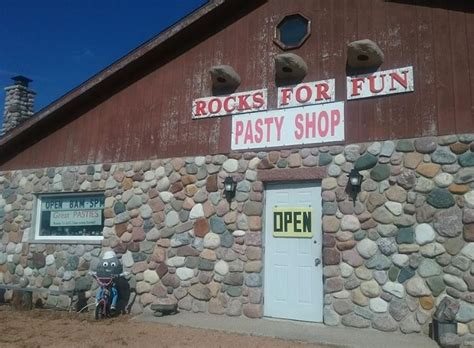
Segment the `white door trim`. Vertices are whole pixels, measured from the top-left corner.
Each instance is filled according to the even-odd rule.
[[[317,322],[323,322],[323,308],[324,292],[323,287],[322,256],[321,189],[319,183],[295,182],[266,184],[265,191],[263,233],[264,261],[264,316],[287,319]],[[272,208],[275,204],[275,194],[279,195],[280,200],[288,199],[288,206],[306,206],[310,204],[313,208],[312,228],[313,238],[277,238],[273,236],[270,230],[273,226]],[[322,261],[316,267],[314,262],[316,257]],[[287,284],[285,290],[276,284]]]

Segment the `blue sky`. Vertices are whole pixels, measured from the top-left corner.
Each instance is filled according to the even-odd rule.
[[[1,89],[0,106],[0,120],[3,116],[4,87],[11,84],[11,76],[24,75],[34,80],[30,87],[37,92],[35,111],[40,110],[99,71],[208,1],[204,0],[79,0],[0,0],[0,85]]]

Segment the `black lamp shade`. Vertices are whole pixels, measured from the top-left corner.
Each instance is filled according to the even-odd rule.
[[[352,186],[355,187],[360,187],[362,180],[362,176],[356,169],[352,169],[350,173],[349,174],[349,180]]]
[[[224,183],[224,188],[225,192],[231,193],[229,192],[234,192],[235,188],[235,183],[232,177],[229,176],[225,178]]]

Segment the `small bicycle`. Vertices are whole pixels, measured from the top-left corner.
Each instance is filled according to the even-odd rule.
[[[118,298],[118,293],[116,288],[114,284],[114,279],[125,275],[125,273],[115,276],[109,277],[99,277],[96,272],[89,272],[92,276],[97,282],[99,286],[98,293],[96,297],[95,312],[94,316],[96,320],[98,320],[109,317],[113,315]]]

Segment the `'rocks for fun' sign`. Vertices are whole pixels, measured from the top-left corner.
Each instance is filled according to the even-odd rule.
[[[232,129],[231,150],[240,150],[333,142],[345,141],[344,116],[344,102],[334,102],[336,98],[335,87],[335,79],[329,79],[311,82],[306,82],[290,86],[279,87],[277,93],[277,110],[268,110],[267,89],[262,89],[225,95],[197,99],[193,100],[192,113],[194,119],[232,115]],[[350,101],[356,99],[375,97],[410,92],[414,92],[413,66],[359,75],[346,77],[346,100]]]

